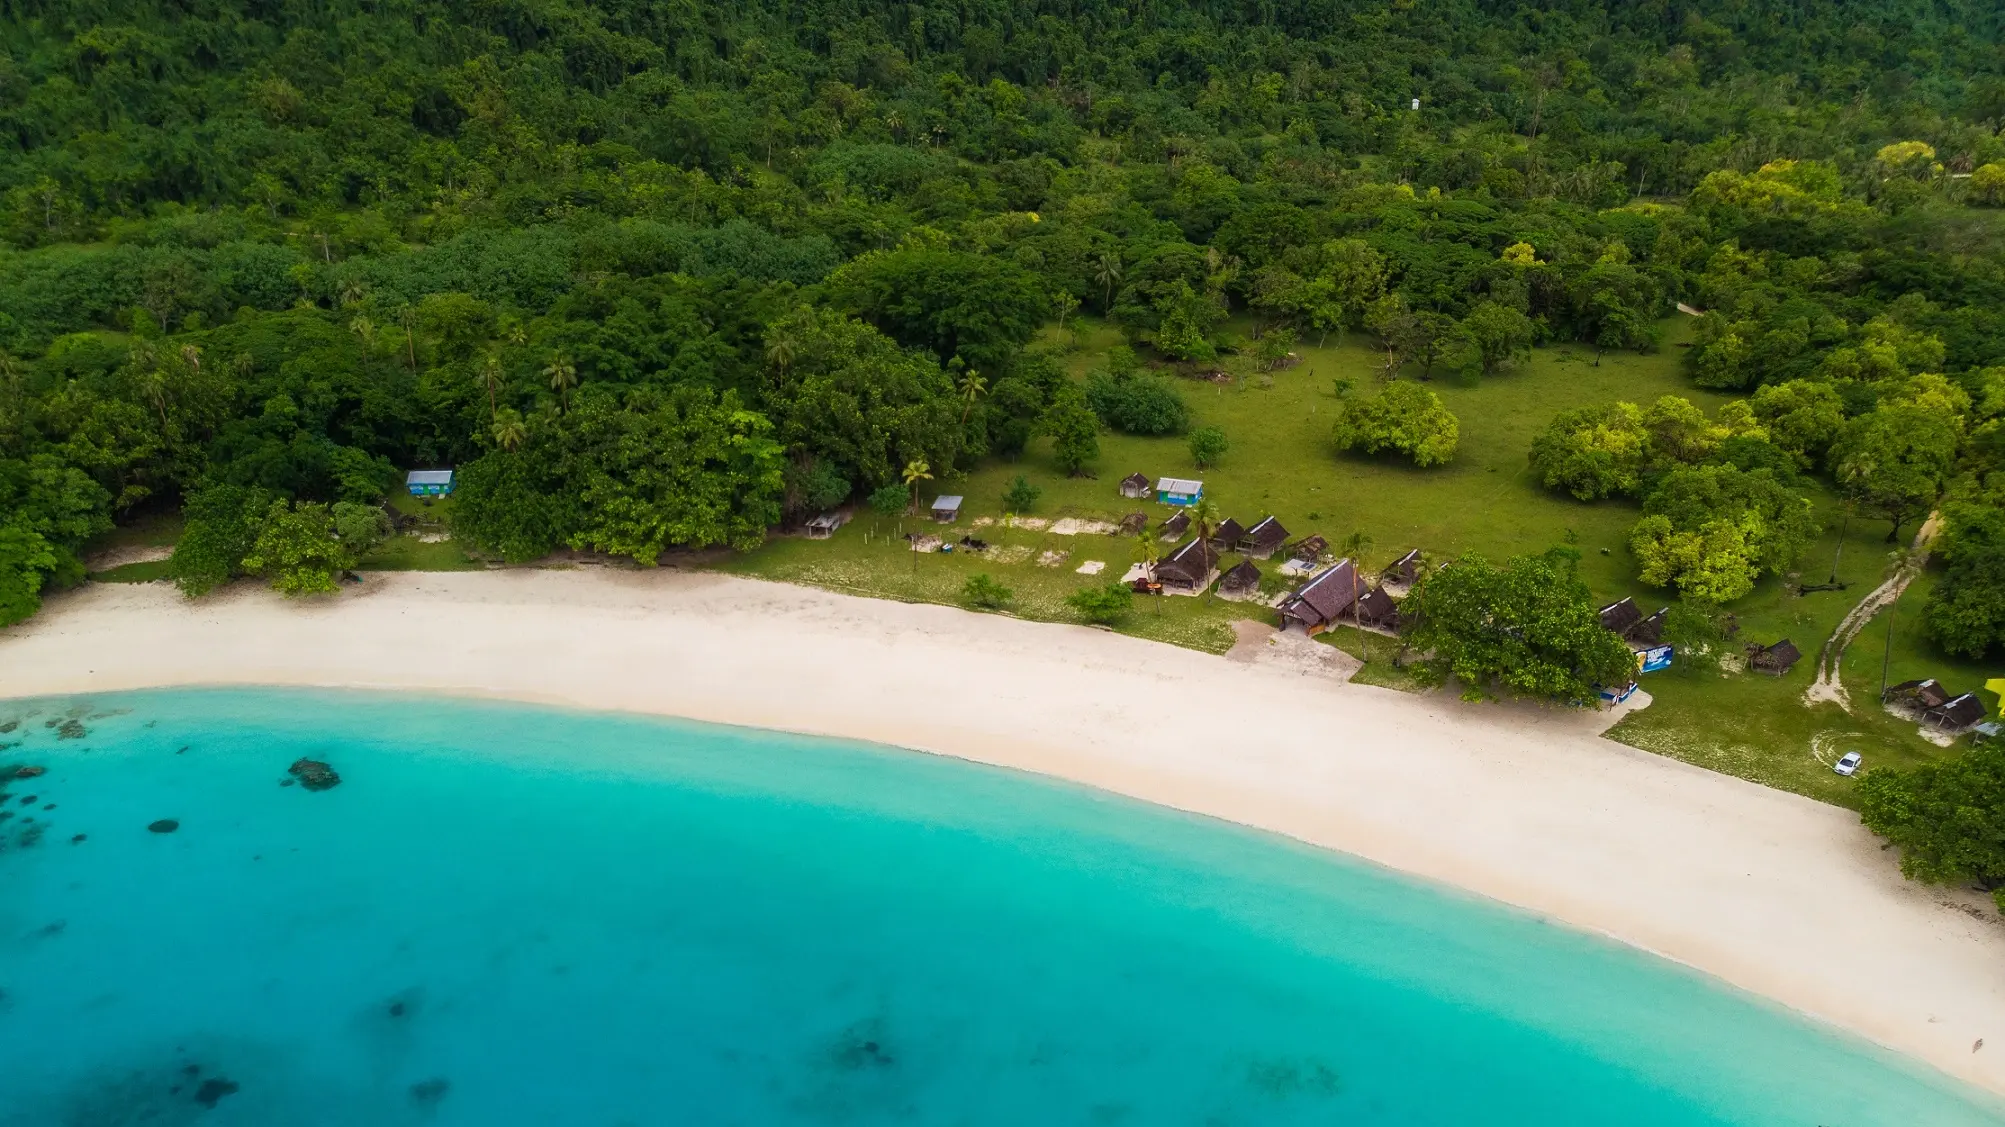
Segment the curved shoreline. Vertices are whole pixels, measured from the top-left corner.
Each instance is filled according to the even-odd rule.
[[[2005,1093],[2005,1055],[1971,1050],[1976,1039],[2005,1039],[2005,928],[1976,898],[1907,883],[1851,813],[1599,739],[1594,717],[1414,697],[1087,630],[705,574],[585,570],[372,574],[364,588],[324,602],[294,603],[246,586],[191,604],[163,585],[95,586],[53,600],[40,617],[0,634],[0,693],[10,697],[228,683],[431,691],[656,714],[865,740],[1022,769],[1272,831],[1484,895],[1673,959],[1894,1049],[1993,1092]]]

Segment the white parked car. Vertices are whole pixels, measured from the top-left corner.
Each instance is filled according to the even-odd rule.
[[[1833,768],[1836,773],[1843,776],[1853,776],[1862,764],[1862,755],[1856,751],[1847,753],[1838,760]]]

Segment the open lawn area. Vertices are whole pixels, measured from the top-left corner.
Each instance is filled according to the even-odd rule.
[[[1217,465],[1197,471],[1182,438],[1143,438],[1103,432],[1093,477],[1067,477],[1052,463],[1048,443],[1038,440],[1017,463],[994,461],[963,477],[925,483],[921,500],[952,492],[967,497],[952,537],[972,533],[998,547],[986,555],[918,555],[907,550],[902,533],[942,531],[925,517],[881,518],[864,511],[826,542],[788,535],[724,565],[730,571],[882,597],[953,604],[969,576],[986,573],[1016,593],[1009,612],[1054,621],[1079,621],[1062,598],[1082,587],[1116,578],[1140,556],[1132,538],[1090,534],[1070,537],[973,521],[1002,517],[1002,495],[1019,473],[1042,492],[1029,517],[1110,521],[1140,510],[1159,523],[1172,508],[1119,496],[1118,480],[1130,473],[1200,477],[1224,515],[1246,524],[1275,514],[1296,538],[1319,532],[1336,544],[1355,531],[1372,539],[1366,562],[1375,570],[1414,546],[1438,562],[1470,550],[1498,557],[1570,543],[1580,551],[1583,576],[1602,601],[1633,595],[1646,613],[1669,601],[1669,593],[1639,584],[1626,537],[1640,510],[1628,501],[1581,503],[1538,487],[1526,460],[1533,437],[1563,409],[1621,399],[1645,404],[1664,394],[1683,395],[1712,413],[1727,397],[1692,387],[1677,363],[1689,321],[1666,322],[1664,347],[1655,354],[1609,353],[1600,360],[1580,345],[1541,349],[1518,371],[1469,383],[1444,372],[1429,382],[1461,422],[1461,447],[1451,465],[1422,471],[1400,461],[1339,454],[1329,440],[1338,379],[1349,379],[1357,395],[1373,390],[1379,354],[1358,340],[1298,346],[1300,364],[1227,382],[1181,381],[1196,426],[1222,427],[1231,446]],[[1656,703],[1618,724],[1612,737],[1645,749],[1830,801],[1848,803],[1853,784],[1824,765],[1846,750],[1861,750],[1870,767],[1914,763],[1941,752],[1876,704],[1884,618],[1856,642],[1844,666],[1856,714],[1801,704],[1819,649],[1849,608],[1883,578],[1889,568],[1884,523],[1854,519],[1839,553],[1840,509],[1822,488],[1812,495],[1825,529],[1798,563],[1801,583],[1822,584],[1836,571],[1846,590],[1794,595],[1772,576],[1730,609],[1742,623],[1738,643],[1792,639],[1807,657],[1787,676],[1705,674],[1681,668],[1643,678]],[[1143,598],[1119,630],[1217,653],[1231,646],[1230,620],[1272,614],[1259,604],[1167,597],[1160,611]],[[1892,678],[1935,675],[1956,690],[1981,686],[1983,670],[1944,658],[1916,628],[1927,576],[1902,599]],[[1088,322],[1066,362],[1076,378],[1099,364],[1119,334]],[[1391,666],[1392,643],[1378,638],[1359,680],[1413,689],[1412,679]],[[1362,656],[1355,631],[1340,630],[1327,639]],[[1089,559],[1107,564],[1096,577],[1075,572]],[[1260,564],[1276,591],[1274,566]]]

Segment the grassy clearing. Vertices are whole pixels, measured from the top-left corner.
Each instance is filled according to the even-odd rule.
[[[1571,542],[1582,554],[1582,574],[1600,599],[1633,596],[1648,611],[1668,601],[1668,593],[1638,584],[1626,537],[1639,509],[1630,502],[1579,503],[1539,488],[1528,471],[1527,454],[1533,437],[1562,409],[1618,399],[1646,403],[1663,394],[1684,395],[1712,412],[1727,398],[1691,387],[1677,363],[1690,323],[1667,322],[1665,347],[1655,355],[1609,354],[1597,365],[1591,352],[1574,345],[1538,350],[1523,370],[1474,383],[1443,375],[1429,382],[1461,421],[1461,448],[1450,466],[1421,471],[1399,462],[1338,454],[1329,443],[1338,377],[1369,393],[1379,355],[1357,340],[1299,347],[1299,365],[1224,385],[1193,381],[1182,384],[1196,424],[1223,427],[1232,446],[1219,465],[1197,472],[1182,439],[1103,435],[1093,478],[1066,478],[1039,441],[1016,463],[995,462],[927,490],[967,496],[957,536],[976,518],[1000,516],[1002,494],[1019,473],[1043,491],[1033,517],[1114,520],[1137,509],[1160,521],[1169,508],[1120,498],[1116,483],[1130,472],[1201,477],[1225,514],[1246,523],[1274,514],[1297,536],[1320,532],[1335,542],[1355,530],[1373,538],[1368,561],[1377,566],[1416,546],[1437,560],[1473,550],[1500,557]],[[1817,749],[1861,750],[1873,766],[1914,764],[1943,752],[1876,707],[1880,649],[1871,630],[1854,645],[1844,668],[1859,714],[1801,704],[1818,649],[1850,607],[1886,574],[1885,525],[1856,519],[1842,529],[1837,499],[1819,487],[1811,494],[1826,529],[1797,565],[1801,583],[1821,584],[1835,571],[1847,590],[1793,596],[1772,576],[1732,609],[1743,624],[1739,642],[1791,639],[1809,656],[1788,677],[1710,675],[1678,668],[1644,679],[1656,704],[1625,719],[1610,735],[1634,746],[1829,801],[1848,804],[1853,783],[1830,773]],[[967,576],[983,571],[1018,592],[1011,612],[1039,620],[1077,621],[1062,597],[1081,586],[1119,575],[1138,554],[1128,539],[985,529],[976,535],[1030,551],[1017,563],[909,553],[899,535],[937,527],[924,520],[888,521],[865,514],[827,542],[784,537],[725,565],[731,571],[905,601],[956,603]],[[1215,653],[1230,647],[1232,619],[1268,616],[1257,605],[1171,598],[1159,617],[1143,602],[1121,631]],[[1979,687],[1982,670],[1941,656],[1915,629],[1898,631],[1892,678],[1935,675],[1957,689]],[[1367,659],[1358,681],[1412,690],[1420,687],[1376,645],[1368,655],[1355,630],[1338,630],[1323,640]],[[1090,320],[1079,327],[1067,365],[1076,377],[1100,363],[1120,334]],[[1909,627],[1925,593],[1926,577],[1900,604]],[[1072,570],[1086,559],[1104,560],[1107,570],[1091,580]],[[1031,562],[1047,549],[1071,554],[1055,569]]]
[[[391,537],[359,560],[357,570],[398,571],[452,571],[485,569],[485,564],[468,556],[462,547],[451,539],[428,542],[408,533]]]

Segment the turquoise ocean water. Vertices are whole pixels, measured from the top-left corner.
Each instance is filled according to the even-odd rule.
[[[655,1125],[659,1124],[1224,1125],[1953,1125],[2005,1123],[1999,1101],[1665,962],[1483,902],[1274,838],[1032,778],[891,749],[684,723],[432,698],[220,689],[0,704],[0,768],[39,764],[47,774],[7,782],[0,878],[0,1125]],[[320,793],[280,783],[299,756],[328,760],[344,781]]]

